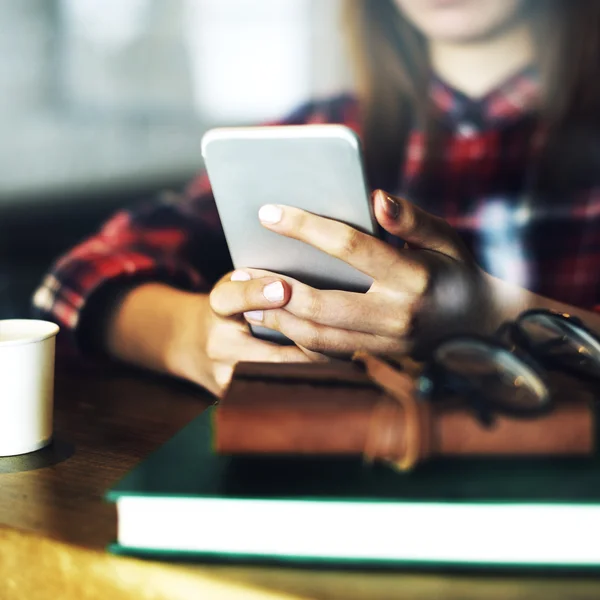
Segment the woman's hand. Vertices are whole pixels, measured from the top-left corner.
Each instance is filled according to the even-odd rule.
[[[493,321],[487,277],[476,265],[455,231],[445,221],[419,209],[406,200],[389,196],[381,191],[377,191],[374,200],[376,218],[383,228],[406,242],[406,247],[399,250],[382,241],[362,233],[346,225],[287,206],[264,206],[258,215],[264,226],[280,234],[303,241],[345,262],[373,278],[374,282],[366,294],[317,290],[292,279],[284,278],[291,289],[291,299],[281,308],[246,314],[247,321],[278,330],[302,347],[329,354],[349,354],[359,349],[382,354],[402,353],[412,349],[415,340],[425,342],[458,329],[462,331],[485,328]],[[269,273],[249,270],[254,277],[265,277]]]
[[[222,395],[230,380],[235,363],[242,361],[275,362],[304,362],[310,360],[325,360],[322,356],[291,346],[283,347],[253,338],[241,314],[247,311],[275,309],[286,304],[291,292],[289,285],[278,276],[251,279],[245,272],[235,272],[224,277],[214,288],[210,295],[186,292],[158,283],[143,284],[131,290],[115,309],[109,321],[106,336],[106,348],[109,354],[126,362],[186,379],[202,386],[218,396]]]
[[[253,337],[242,315],[254,311],[273,310],[283,306],[288,302],[291,292],[289,285],[281,277],[270,275],[263,277],[252,278],[244,271],[236,271],[222,278],[213,289],[210,296],[196,297],[195,304],[188,306],[190,321],[178,331],[175,354],[172,358],[173,368],[182,376],[202,384],[220,397],[230,381],[235,364],[242,361],[263,362],[306,362],[312,360],[325,360],[322,356],[291,346],[281,346]]]

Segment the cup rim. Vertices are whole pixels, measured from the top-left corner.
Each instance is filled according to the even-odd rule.
[[[0,321],[0,330],[3,324],[16,324],[21,323],[42,325],[46,326],[47,330],[36,334],[35,333],[21,339],[9,340],[0,341],[0,348],[12,346],[31,344],[46,340],[56,336],[60,332],[60,327],[54,322],[38,319],[4,319]]]

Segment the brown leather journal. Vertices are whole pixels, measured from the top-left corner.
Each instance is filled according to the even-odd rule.
[[[484,426],[468,406],[449,402],[432,403],[416,399],[413,377],[376,358],[365,355],[362,359],[365,369],[354,363],[316,364],[282,364],[240,363],[237,367],[229,390],[214,412],[214,449],[219,454],[322,455],[361,455],[370,460],[385,460],[406,471],[425,459],[437,456],[526,455],[532,456],[587,455],[594,453],[594,416],[591,393],[582,390],[574,391],[571,384],[559,381],[556,406],[550,413],[534,418],[513,418],[497,414],[491,427]]]

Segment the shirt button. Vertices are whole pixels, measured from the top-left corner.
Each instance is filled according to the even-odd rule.
[[[458,125],[457,130],[459,136],[463,138],[472,138],[478,134],[478,128],[474,124],[467,122],[463,122]]]

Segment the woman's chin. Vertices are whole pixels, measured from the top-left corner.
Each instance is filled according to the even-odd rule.
[[[449,43],[468,43],[487,39],[496,32],[503,29],[512,24],[523,14],[523,0],[396,0],[396,4],[409,20],[428,38],[433,41]]]

